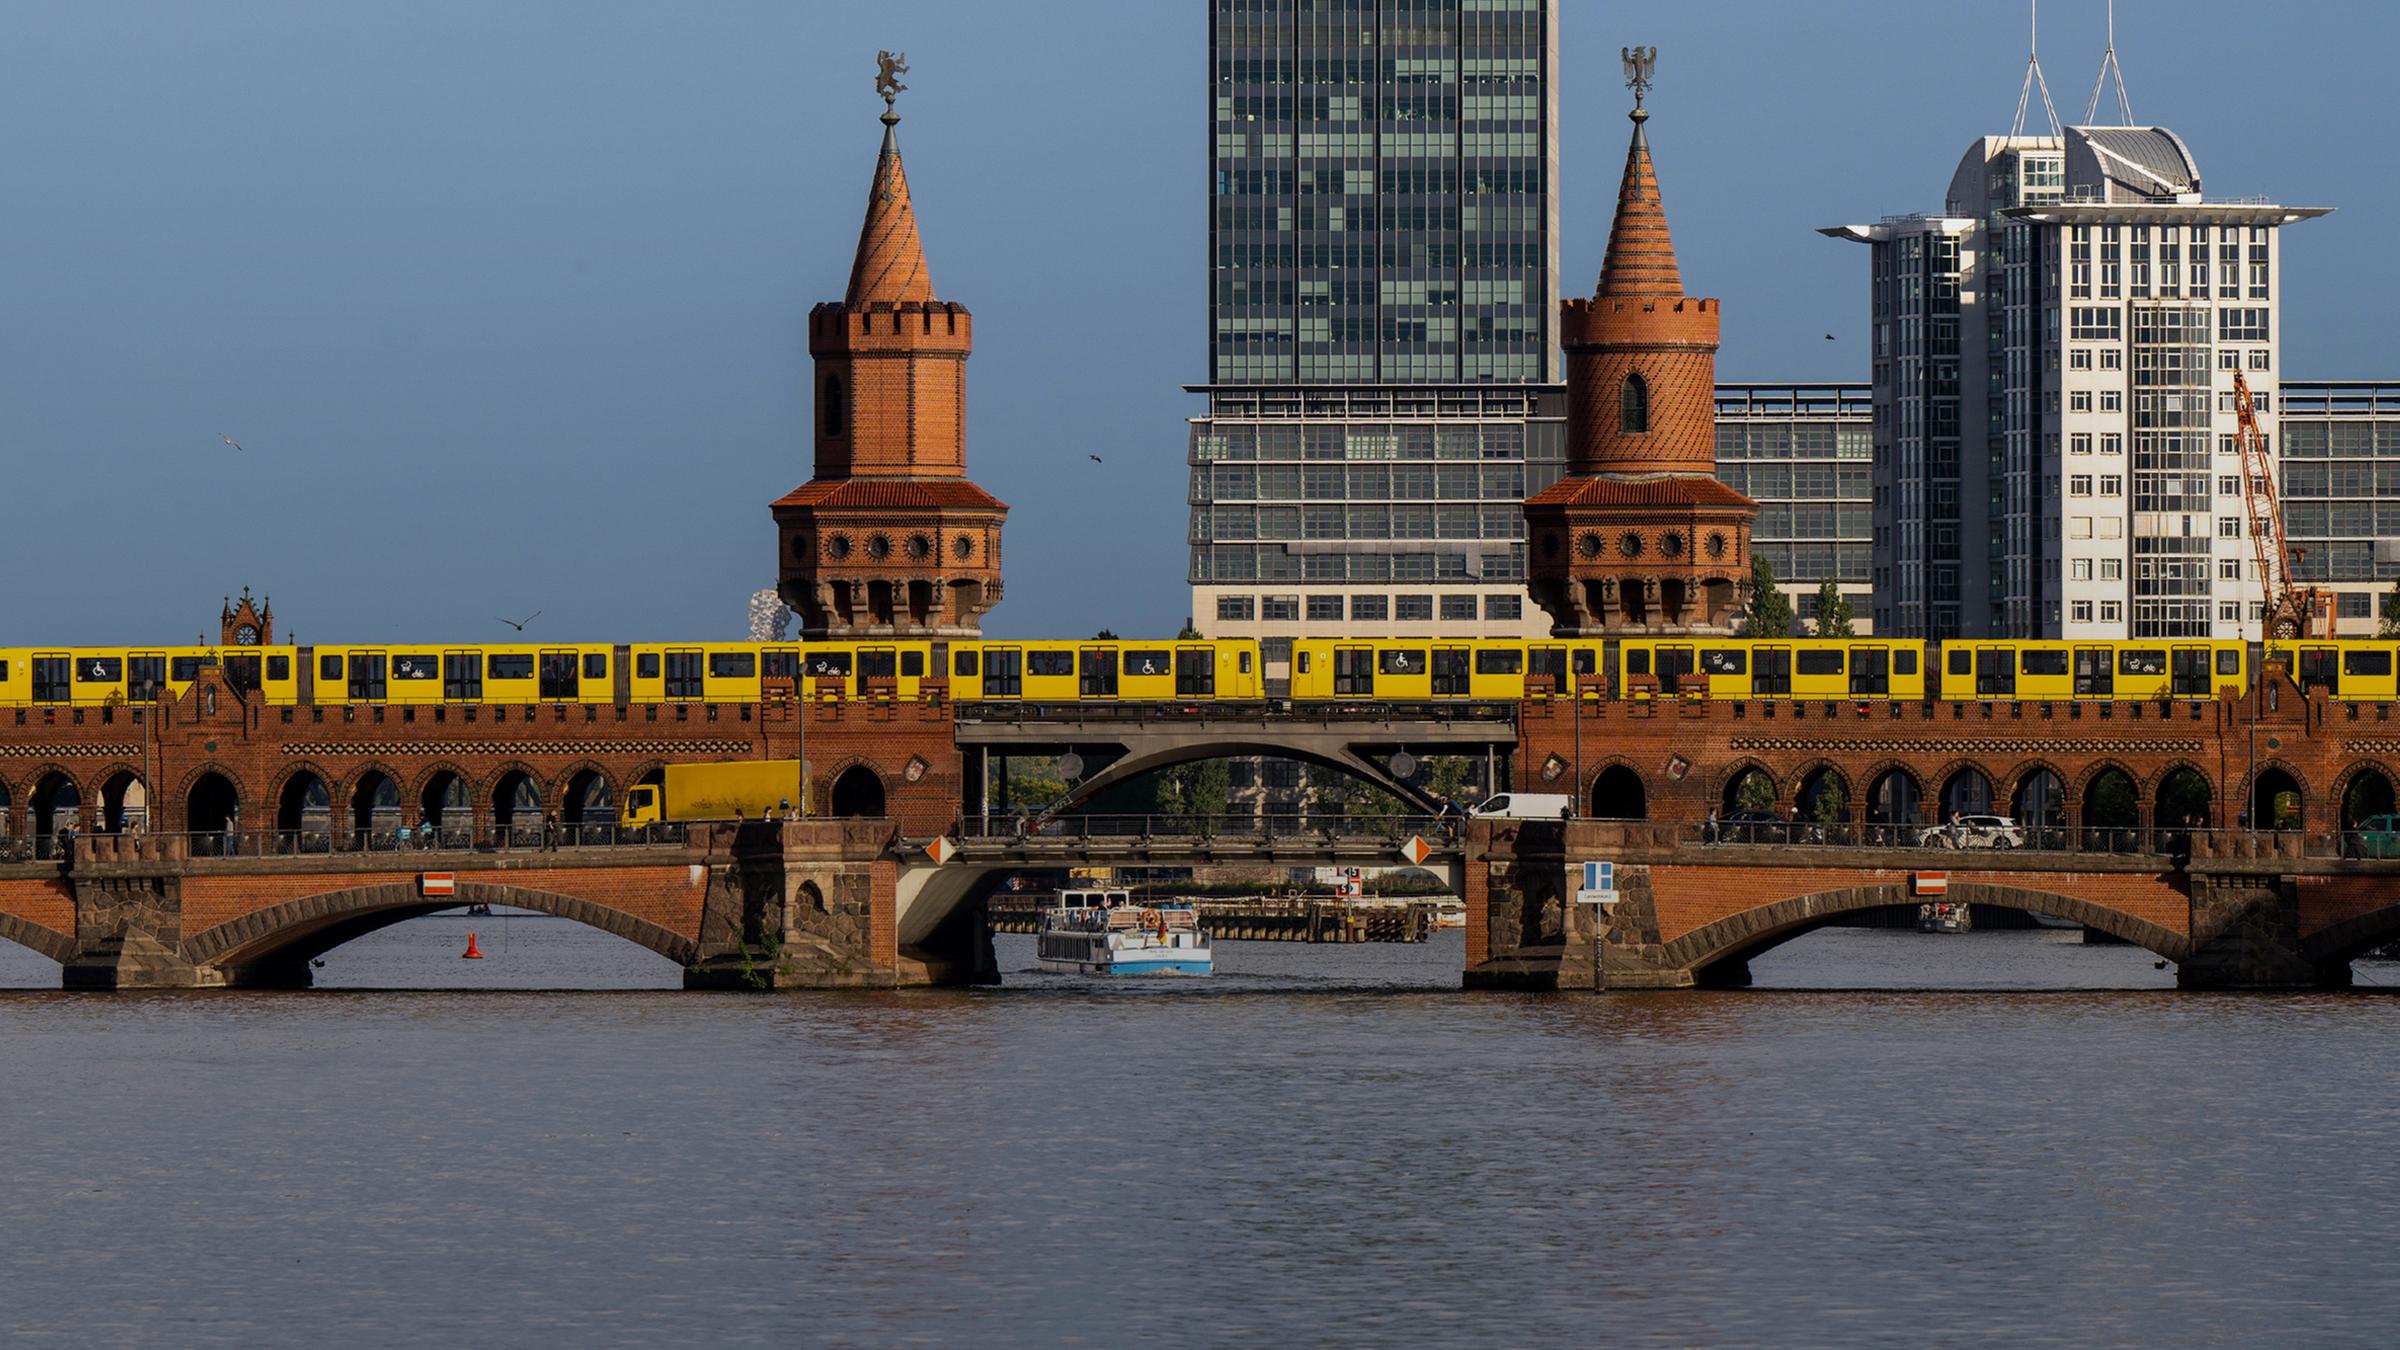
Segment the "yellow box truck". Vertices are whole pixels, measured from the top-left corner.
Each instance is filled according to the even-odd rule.
[[[667,822],[730,821],[739,818],[755,821],[796,811],[806,814],[806,787],[804,765],[796,761],[744,761],[666,766],[660,784],[640,784],[628,790],[619,818],[626,829]]]

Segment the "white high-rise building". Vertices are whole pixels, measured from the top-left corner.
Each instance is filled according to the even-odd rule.
[[[1942,212],[1824,231],[1872,245],[1875,414],[1874,585],[1877,632],[1935,637],[2093,638],[2258,637],[2263,597],[2242,489],[2233,381],[2246,376],[2271,450],[2275,450],[2282,228],[2326,213],[2253,199],[2208,200],[2194,156],[2175,133],[2155,126],[2072,126],[2058,136],[1986,137],[1968,150]]]

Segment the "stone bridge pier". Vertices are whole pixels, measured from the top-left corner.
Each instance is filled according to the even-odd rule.
[[[2180,987],[2196,990],[2346,988],[2352,959],[2400,936],[2400,882],[2384,864],[2278,856],[2270,846],[2243,856],[2201,854],[2185,859],[1994,852],[1967,856],[1901,849],[1713,846],[1685,841],[1672,827],[1579,820],[1567,822],[1477,822],[1469,855],[1467,987],[1537,990],[1650,990],[1747,986],[1751,959],[1834,921],[1880,908],[1918,905],[1917,873],[1942,871],[1948,900],[2050,916],[2116,937],[2176,964]],[[1613,861],[1618,899],[1607,907],[1577,902],[1581,864]]]

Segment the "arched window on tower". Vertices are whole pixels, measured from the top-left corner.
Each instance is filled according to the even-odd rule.
[[[838,437],[846,433],[847,413],[843,383],[838,376],[828,376],[823,384],[819,407],[824,436]]]
[[[1621,389],[1621,430],[1628,435],[1646,434],[1650,428],[1649,392],[1644,378],[1638,372],[1628,375]]]

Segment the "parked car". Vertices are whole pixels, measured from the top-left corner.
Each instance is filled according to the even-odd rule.
[[[1918,834],[1918,844],[1925,847],[2010,849],[2024,847],[2025,833],[2012,818],[1994,815],[1967,815],[1956,818],[1951,822],[1925,828]]]
[[[2360,821],[2346,840],[2348,856],[2359,858],[2388,859],[2400,858],[2400,815],[2380,815]]]

